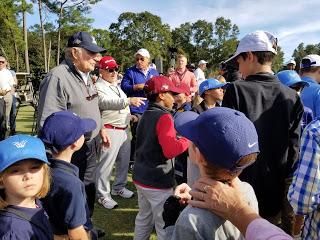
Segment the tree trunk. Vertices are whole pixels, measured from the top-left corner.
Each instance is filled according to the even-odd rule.
[[[63,1],[65,2],[61,2],[60,6],[60,10],[58,20],[58,34],[57,51],[57,58],[56,60],[58,66],[60,62],[60,53],[61,37],[61,30],[62,26],[61,22],[63,15],[63,10],[64,6],[67,2],[68,0]]]
[[[50,70],[50,66],[51,54],[51,38],[49,41],[48,56],[48,66],[47,64],[48,68],[47,70],[49,71]]]
[[[17,72],[19,72],[19,53],[17,43],[15,37],[14,31],[10,28],[9,29],[13,43],[15,55],[16,73]],[[12,67],[11,63],[10,66]]]
[[[60,61],[60,49],[61,33],[61,20],[63,11],[62,2],[61,4],[59,16],[58,23],[59,21],[58,31],[58,35],[57,50],[57,65],[59,65]]]
[[[27,12],[23,11],[23,30],[24,34],[25,50],[25,60],[26,72],[29,73],[30,73],[29,57],[28,52],[28,40],[27,35],[26,18],[26,13]]]
[[[43,48],[44,58],[44,62],[45,70],[46,74],[48,72],[47,59],[46,45],[45,36],[45,32],[43,24],[42,13],[42,0],[38,0],[39,13],[40,21],[40,25],[42,37]]]

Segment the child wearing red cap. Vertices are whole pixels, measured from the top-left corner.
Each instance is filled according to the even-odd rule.
[[[144,89],[149,101],[149,106],[142,116],[137,128],[137,137],[135,161],[133,172],[133,180],[136,186],[138,195],[139,212],[136,217],[135,224],[134,239],[149,239],[154,224],[156,229],[158,240],[165,239],[164,223],[162,217],[163,205],[165,201],[173,192],[173,187],[175,183],[173,168],[174,163],[172,159],[183,152],[188,148],[188,141],[185,137],[177,138],[172,115],[171,114],[174,101],[174,95],[184,92],[183,90],[174,86],[172,82],[165,76],[154,77],[147,81]]]

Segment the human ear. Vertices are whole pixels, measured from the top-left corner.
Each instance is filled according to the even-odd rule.
[[[79,59],[79,56],[80,50],[76,48],[72,48],[71,51],[72,57],[75,59]]]
[[[165,93],[159,93],[158,96],[160,99],[160,100],[164,100],[165,98]]]

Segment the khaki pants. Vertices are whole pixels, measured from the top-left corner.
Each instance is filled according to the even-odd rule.
[[[5,125],[7,130],[9,129],[10,123],[10,115],[12,104],[12,96],[11,92],[8,92],[3,98],[5,102]]]

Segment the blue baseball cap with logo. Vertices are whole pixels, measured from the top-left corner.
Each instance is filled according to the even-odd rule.
[[[278,72],[276,75],[282,84],[283,84],[289,87],[300,84],[300,85],[305,86],[309,86],[309,83],[305,81],[303,81],[297,73],[296,71],[292,70],[285,70]]]
[[[74,113],[67,111],[60,111],[50,115],[45,121],[39,137],[47,146],[51,148],[55,151],[59,151],[63,150],[78,140],[81,136],[94,130],[97,126],[96,122],[92,119],[88,118],[81,118]]]
[[[227,87],[229,83],[223,83],[216,79],[212,78],[205,80],[200,84],[199,89],[199,95],[202,96],[206,90],[214,89],[219,88],[223,88]]]
[[[103,48],[98,46],[95,40],[95,38],[88,33],[86,32],[78,32],[76,33],[70,37],[69,36],[67,47],[78,47],[83,48],[91,52],[95,53],[106,52],[106,49]]]
[[[230,171],[236,171],[241,170],[248,166],[248,164],[240,167],[236,163],[243,157],[253,153],[259,153],[258,136],[254,124],[242,113],[236,110],[223,107],[216,107],[199,114],[189,111],[180,113],[175,119],[175,127],[178,133],[193,142],[198,148],[208,162]]]
[[[31,159],[36,159],[45,163],[49,164],[48,160],[47,160],[45,148],[43,142],[39,139],[35,137],[27,135],[18,134],[10,137],[0,142],[0,173],[6,169],[17,162],[22,160]]]

